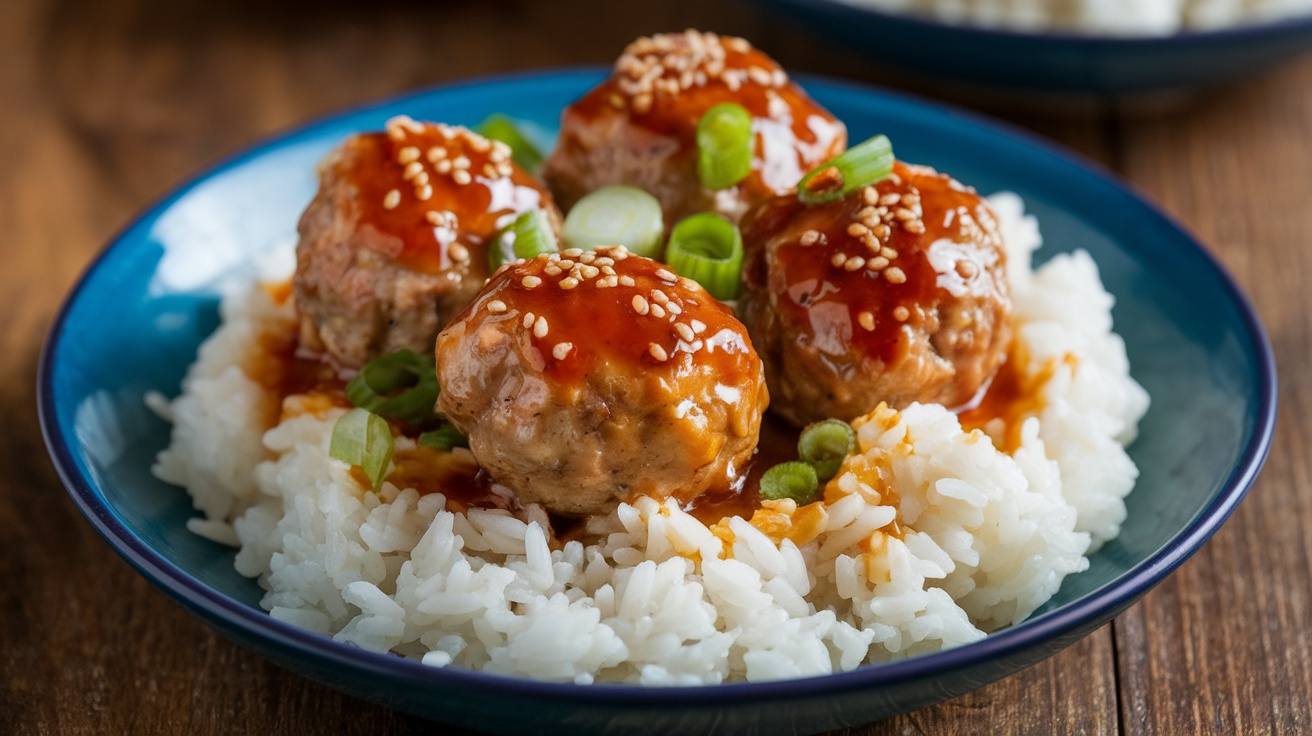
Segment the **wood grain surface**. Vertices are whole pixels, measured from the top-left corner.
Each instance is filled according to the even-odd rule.
[[[43,448],[35,410],[34,385],[38,350],[63,296],[98,249],[135,213],[203,167],[276,131],[339,108],[443,81],[525,68],[609,62],[632,36],[693,26],[746,35],[792,69],[900,85],[931,98],[945,90],[912,82],[763,16],[755,5],[724,0],[685,0],[663,3],[347,1],[174,3],[163,0],[64,1],[9,0],[0,8],[0,351],[0,734],[453,733],[457,731],[365,703],[279,669],[212,632],[150,586],[102,542],[67,497]],[[1110,167],[1189,226],[1230,269],[1253,298],[1273,340],[1280,368],[1281,415],[1275,444],[1262,478],[1229,522],[1200,553],[1114,623],[1034,668],[956,700],[848,732],[854,734],[1312,734],[1312,483],[1309,444],[1312,439],[1312,292],[1303,282],[1312,268],[1312,57],[1214,93],[1173,114],[1142,116],[1107,105],[1085,105],[1077,115],[1054,116],[976,94],[970,101]]]

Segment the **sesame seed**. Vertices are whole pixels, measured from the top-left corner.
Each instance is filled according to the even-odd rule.
[[[669,301],[669,297],[663,291],[656,289],[657,290],[652,290],[651,295],[652,300],[659,304],[664,304]]]
[[[491,300],[486,304],[487,310],[491,313],[502,313],[507,310],[507,306],[502,300]]]
[[[633,309],[640,315],[645,315],[649,313],[649,305],[646,299],[641,295],[634,295],[631,301]]]
[[[901,322],[905,322],[909,317],[910,313],[906,306],[898,305],[893,311],[893,315],[895,319]]]
[[[663,318],[666,316],[666,312],[664,308],[657,304],[651,304],[650,311],[651,315],[657,318]]]
[[[420,171],[414,178],[413,184],[417,187],[421,187],[430,183],[430,177],[426,171]]]
[[[498,170],[496,166],[490,162],[484,164],[483,169],[484,175],[489,178],[496,178],[498,174]]]
[[[871,270],[880,270],[887,267],[890,263],[889,259],[880,256],[868,260],[866,265]]]
[[[806,230],[801,236],[799,241],[802,246],[807,247],[811,246],[818,242],[821,236],[821,233],[815,230]]]
[[[891,260],[898,257],[898,251],[890,247],[883,247],[880,251],[880,256],[887,258]]]
[[[453,180],[459,185],[468,185],[473,179],[466,169],[456,169],[452,175]]]
[[[521,284],[526,288],[534,288],[540,284],[542,280],[538,277],[533,275],[527,275],[521,280]]]
[[[863,203],[872,206],[878,204],[880,197],[878,190],[872,186],[867,186],[862,192]]]
[[[675,274],[668,270],[663,268],[658,270],[654,273],[657,277],[665,281],[675,282],[679,279]]]
[[[579,280],[571,276],[569,276],[558,282],[561,289],[568,290],[572,289],[578,286]]]
[[[488,152],[491,148],[491,143],[488,139],[481,136],[471,136],[470,146],[477,152]]]
[[[403,179],[408,181],[423,171],[423,164],[418,161],[411,161],[405,168],[403,172]]]
[[[665,307],[670,313],[674,315],[678,315],[682,313],[682,309],[678,303],[672,301],[665,305]]]
[[[427,159],[431,163],[435,163],[440,160],[446,158],[447,152],[445,148],[435,146],[429,148],[426,154]]]
[[[591,251],[585,251],[580,258],[581,263],[590,264],[597,258],[595,252]]]
[[[897,205],[902,200],[902,196],[898,193],[892,192],[882,196],[879,201],[880,204],[884,206],[890,206]]]
[[[601,267],[601,273],[602,273],[608,276],[615,276],[616,273],[613,267],[607,265]]]
[[[448,174],[452,168],[450,160],[443,158],[435,163],[435,169],[438,174]]]
[[[420,152],[418,148],[414,146],[407,146],[399,150],[397,157],[397,161],[402,164],[408,164],[417,160],[420,156]]]
[[[602,267],[604,272],[605,267],[613,266],[615,262],[612,258],[606,256],[596,257],[593,263],[597,266]]]
[[[525,329],[529,329],[533,325],[536,318],[532,312],[527,312],[524,316],[521,323]]]
[[[844,268],[848,271],[855,271],[864,267],[865,263],[865,259],[860,256],[855,256],[848,259],[844,265]]]
[[[915,212],[904,207],[902,207],[897,209],[894,213],[895,218],[901,221],[905,222],[916,219],[918,218]]]
[[[548,264],[544,269],[544,273],[549,276],[556,276],[561,275],[562,271],[559,267],[554,264]]]
[[[883,271],[884,276],[890,283],[899,284],[906,282],[907,278],[904,272],[899,267],[893,266]]]
[[[435,226],[438,226],[442,224],[442,216],[436,211],[431,210],[426,212],[424,216],[426,221]]]
[[[424,201],[431,199],[433,192],[432,186],[428,184],[424,184],[417,188],[415,194],[419,200]]]
[[[580,257],[583,253],[582,249],[574,248],[570,248],[561,252],[561,256],[568,258],[576,258]]]
[[[700,334],[706,330],[706,325],[702,322],[698,320],[694,319],[690,321],[690,325],[694,333]]]
[[[548,333],[548,323],[544,316],[538,316],[534,324],[533,331],[534,336],[541,338],[545,337]]]
[[[859,223],[852,223],[847,229],[848,234],[853,237],[861,237],[869,232],[869,228],[863,224]]]
[[[572,343],[566,342],[560,342],[552,350],[553,357],[558,360],[564,360],[573,348]]]
[[[921,234],[925,232],[924,222],[918,219],[904,223],[904,228],[909,232],[916,234]]]
[[[560,268],[568,270],[572,268],[576,265],[574,261],[567,258],[558,259]]]
[[[598,268],[590,265],[584,265],[579,268],[585,279],[592,279],[597,277],[600,272]]]
[[[835,268],[839,268],[843,267],[847,259],[847,255],[843,253],[837,253],[831,258],[831,263]]]
[[[691,328],[686,324],[680,322],[674,324],[674,329],[678,336],[686,342],[690,342],[695,339],[695,335]]]
[[[875,328],[875,320],[873,314],[868,311],[863,311],[858,316],[858,321],[862,328],[868,331],[873,331]]]
[[[635,281],[629,275],[619,276],[619,283],[626,287],[635,287]]]
[[[970,261],[962,260],[956,263],[955,268],[956,272],[963,278],[968,279],[973,278],[978,272],[976,264]]]
[[[453,167],[457,169],[468,169],[471,164],[470,159],[463,155],[461,155],[452,160]]]
[[[663,347],[655,343],[650,343],[648,353],[658,361],[665,362],[668,358],[667,353]]]
[[[448,252],[452,260],[458,262],[467,262],[469,259],[469,250],[462,244],[457,242],[449,245]]]
[[[394,209],[399,205],[401,197],[400,191],[396,189],[392,189],[384,196],[383,205],[385,209],[390,210]]]

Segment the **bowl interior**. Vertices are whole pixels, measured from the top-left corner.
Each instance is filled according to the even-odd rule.
[[[393,113],[472,125],[496,111],[534,123],[549,139],[560,109],[598,79],[594,72],[570,72],[479,83],[420,94],[323,121],[236,158],[181,189],[122,233],[83,278],[52,333],[43,369],[42,408],[49,444],[76,500],[112,545],[163,587],[192,586],[207,599],[258,610],[259,586],[232,570],[233,551],[191,535],[183,524],[194,513],[185,491],[154,480],[149,471],[155,453],[167,445],[168,427],[143,404],[147,390],[174,396],[200,342],[217,326],[219,292],[253,276],[253,263],[294,240],[297,217],[316,189],[314,166],[320,155],[349,132],[378,128]],[[854,141],[882,132],[890,136],[900,158],[936,166],[985,192],[1016,191],[1040,221],[1046,241],[1038,260],[1081,247],[1092,255],[1117,302],[1113,316],[1128,348],[1133,373],[1153,397],[1131,455],[1142,471],[1121,536],[1093,557],[1090,571],[1068,578],[1058,594],[1035,617],[1007,633],[1020,648],[1042,643],[1024,638],[1044,621],[1081,605],[1081,624],[1101,623],[1189,555],[1216,528],[1247,488],[1269,442],[1273,376],[1265,339],[1235,286],[1187,235],[1127,192],[1072,160],[1016,135],[959,114],[902,98],[817,80],[806,83],[814,96],[847,123]]]

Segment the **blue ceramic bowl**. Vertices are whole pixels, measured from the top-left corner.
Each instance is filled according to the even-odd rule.
[[[757,0],[762,4],[875,60],[935,77],[1005,89],[1119,97],[1149,97],[1210,87],[1253,73],[1312,49],[1312,16],[1211,31],[1193,31],[1158,37],[1108,37],[1049,32],[1023,32],[944,23],[924,18],[855,7],[836,0]]]
[[[251,262],[294,237],[296,218],[315,190],[314,163],[328,148],[351,132],[378,128],[393,114],[471,124],[500,111],[554,131],[559,110],[600,79],[592,69],[505,78],[433,90],[352,111],[293,132],[214,168],[152,208],[109,245],[72,292],[51,331],[40,370],[39,403],[47,444],[73,499],[113,548],[176,601],[227,636],[288,668],[363,698],[442,721],[497,732],[539,732],[548,725],[586,732],[671,733],[725,729],[776,732],[816,731],[878,719],[965,693],[1043,659],[1107,622],[1193,554],[1230,514],[1254,480],[1269,446],[1274,417],[1275,379],[1270,347],[1249,305],[1231,280],[1197,243],[1156,210],[1100,173],[1038,142],[965,114],[872,90],[815,80],[806,84],[816,98],[848,123],[855,139],[886,132],[904,158],[941,167],[985,191],[1016,190],[1042,222],[1050,253],[1080,247],[1092,253],[1117,301],[1115,317],[1137,377],[1154,399],[1131,454],[1143,472],[1122,535],[1095,556],[1088,572],[1068,578],[1058,595],[1030,620],[966,647],[836,675],[785,682],[678,689],[544,683],[419,664],[346,646],[274,620],[259,608],[260,588],[232,571],[233,552],[188,533],[183,524],[193,513],[185,491],[156,481],[148,471],[153,457],[167,443],[168,427],[145,408],[142,397],[150,389],[174,395],[199,344],[217,324],[216,290],[231,279],[249,279]]]

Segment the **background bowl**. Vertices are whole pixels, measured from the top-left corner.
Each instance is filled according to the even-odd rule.
[[[1188,31],[1172,35],[1145,37],[1111,37],[1052,32],[1026,32],[948,24],[925,18],[857,7],[835,0],[758,0],[761,4],[829,38],[839,41],[872,59],[910,71],[944,79],[1011,90],[1136,98],[1151,98],[1214,86],[1251,74],[1312,49],[1312,16],[1210,31]]]
[[[40,368],[39,405],[48,447],[73,499],[111,546],[157,586],[214,628],[283,666],[361,697],[435,719],[486,730],[535,733],[551,726],[591,732],[666,733],[719,729],[777,732],[817,731],[876,719],[959,695],[1041,660],[1104,624],[1193,554],[1231,513],[1254,479],[1270,445],[1275,403],[1274,365],[1265,334],[1233,282],[1196,242],[1156,210],[1108,178],[1047,146],[963,113],[872,90],[817,80],[803,81],[818,100],[845,121],[856,140],[882,131],[891,137],[901,158],[939,166],[986,192],[1008,189],[1019,193],[1040,220],[1048,243],[1037,258],[1081,247],[1092,254],[1117,302],[1114,315],[1136,375],[1154,399],[1131,453],[1142,472],[1122,535],[1092,558],[1090,570],[1068,578],[1054,600],[1025,622],[958,649],[830,676],[772,683],[673,688],[543,683],[425,665],[349,647],[276,621],[259,609],[260,588],[232,570],[233,552],[188,533],[183,525],[194,513],[185,492],[155,480],[148,471],[155,453],[167,444],[168,429],[142,402],[148,389],[174,395],[199,343],[217,325],[217,294],[228,285],[252,278],[254,263],[294,241],[297,216],[315,190],[314,163],[349,132],[378,128],[394,113],[472,125],[494,111],[506,113],[553,131],[561,108],[601,78],[593,69],[504,78],[433,90],[348,112],[264,144],[181,187],[112,241],[72,292],[51,331]]]

